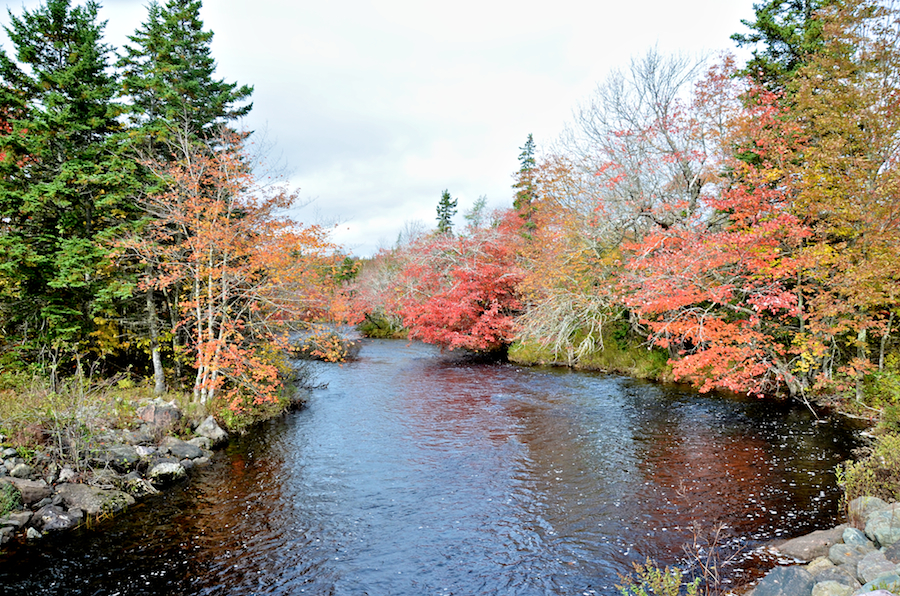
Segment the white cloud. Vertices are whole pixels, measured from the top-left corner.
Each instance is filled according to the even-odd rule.
[[[303,197],[316,198],[315,205],[298,211],[296,217],[344,221],[333,236],[358,255],[371,254],[380,241],[391,245],[407,220],[419,219],[433,226],[434,210],[443,188],[459,199],[460,215],[482,194],[493,205],[510,204],[519,148],[531,132],[539,145],[553,141],[573,112],[611,68],[623,65],[655,44],[662,50],[695,52],[734,48],[728,36],[743,29],[739,20],[752,18],[752,0],[634,0],[626,2],[456,0],[453,4],[392,0],[283,3],[272,1],[207,0],[201,13],[207,27],[215,32],[213,51],[222,79],[254,85],[254,109],[244,124],[250,129],[268,130]],[[145,17],[146,9],[134,0],[106,0],[100,13],[108,22],[108,41],[119,48]],[[32,10],[39,2],[27,0],[21,5]]]

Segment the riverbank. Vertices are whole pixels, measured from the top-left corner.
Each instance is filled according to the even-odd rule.
[[[855,596],[865,594],[877,594],[881,596],[900,593],[900,503],[888,503],[876,497],[860,497],[850,502],[848,508],[849,522],[827,530],[821,530],[778,544],[774,548],[779,554],[792,558],[795,564],[776,567],[767,573],[748,594],[752,596]]]
[[[223,445],[229,436],[210,415],[193,424],[175,403],[156,400],[134,408],[134,418],[119,418],[117,427],[104,429],[91,436],[89,444],[78,445],[73,435],[54,437],[60,444],[52,446],[6,447],[0,454],[0,545],[16,540],[35,542],[48,535],[76,528],[101,518],[114,516],[144,497],[155,494],[187,478],[192,470],[207,465],[214,449]],[[59,452],[78,452],[78,458],[59,458]]]

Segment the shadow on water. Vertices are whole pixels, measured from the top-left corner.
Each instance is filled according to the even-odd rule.
[[[40,548],[15,548],[0,559],[0,592],[15,594],[228,594],[447,595],[614,594],[618,575],[649,556],[668,564],[677,563],[696,523],[707,529],[723,523],[726,542],[751,547],[780,536],[796,535],[837,521],[839,496],[830,470],[855,447],[852,430],[835,421],[815,425],[808,412],[784,403],[699,395],[692,391],[618,377],[455,359],[422,345],[381,341],[367,343],[357,363],[319,366],[319,376],[329,387],[315,392],[307,408],[266,425],[260,433],[236,441],[185,486],[139,504],[113,522],[46,540]]]

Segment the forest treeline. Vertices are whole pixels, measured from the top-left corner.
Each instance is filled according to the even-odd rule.
[[[0,389],[38,374],[54,388],[60,379],[90,370],[148,378],[156,394],[183,388],[194,402],[238,413],[278,400],[283,380],[293,373],[284,351],[292,332],[322,320],[358,323],[371,334],[399,333],[447,347],[486,352],[508,348],[513,358],[635,371],[750,394],[785,394],[808,400],[830,395],[873,408],[900,399],[900,347],[898,343],[900,75],[900,11],[892,0],[769,0],[755,6],[755,17],[733,40],[753,53],[743,66],[728,55],[698,59],[650,50],[604,80],[557,140],[539,148],[529,134],[521,149],[508,209],[488,213],[484,197],[466,214],[464,230],[451,226],[457,203],[447,189],[441,194],[435,231],[407,228],[396,246],[355,264],[330,242],[327,230],[284,217],[297,193],[256,176],[262,158],[238,120],[251,109],[252,88],[218,79],[198,0],[148,3],[146,19],[121,50],[105,45],[97,3],[48,0],[33,11],[9,12],[10,47],[0,54]]]
[[[63,378],[95,372],[106,377],[120,373],[149,378],[157,395],[169,388],[185,390],[195,402],[236,412],[279,399],[280,380],[292,373],[283,353],[290,331],[328,310],[335,248],[321,227],[296,223],[283,215],[298,199],[285,185],[262,183],[256,175],[262,157],[238,122],[251,109],[252,87],[217,79],[210,49],[212,34],[200,21],[200,0],[151,1],[144,21],[121,50],[105,44],[96,1],[75,5],[69,0],[47,0],[36,9],[9,13],[9,48],[0,52],[0,369],[0,391],[36,374],[50,384],[51,395]]]
[[[602,354],[616,352],[633,363],[648,359],[677,380],[750,394],[785,394],[808,400],[826,395],[873,406],[900,399],[900,357],[897,336],[900,283],[900,173],[898,166],[900,134],[900,12],[895,2],[876,0],[771,0],[755,5],[755,19],[731,39],[753,53],[743,66],[727,55],[702,60],[650,50],[602,82],[558,140],[539,150],[530,135],[521,151],[513,208],[488,215],[481,200],[466,216],[465,230],[410,233],[368,262],[344,293],[345,307],[369,332],[387,334],[406,327],[411,337],[449,347],[484,351],[512,345],[511,354],[522,359],[615,367]]]

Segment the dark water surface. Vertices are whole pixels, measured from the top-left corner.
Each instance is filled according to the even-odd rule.
[[[619,574],[649,556],[669,565],[683,559],[682,545],[691,539],[695,522],[708,529],[724,522],[723,541],[730,547],[743,541],[747,550],[775,537],[798,535],[837,521],[838,495],[831,470],[855,445],[851,430],[837,422],[815,423],[808,411],[784,404],[719,397],[619,377],[458,361],[424,345],[384,341],[365,344],[358,363],[319,366],[319,379],[329,387],[314,392],[307,408],[267,425],[257,436],[236,441],[184,487],[138,504],[112,523],[46,540],[40,549],[15,547],[0,559],[0,593],[112,595],[162,594],[399,595],[613,595]],[[729,573],[740,580],[753,560],[743,560]]]

